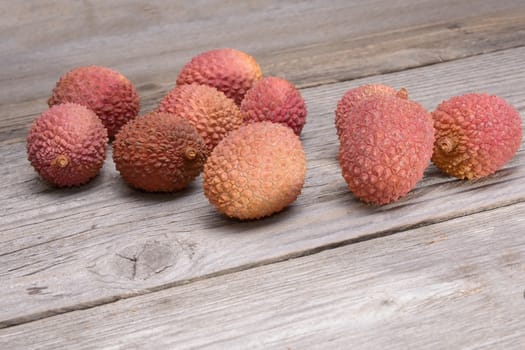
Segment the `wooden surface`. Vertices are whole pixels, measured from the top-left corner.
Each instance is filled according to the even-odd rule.
[[[525,320],[523,293],[525,284],[525,239],[516,242],[513,236],[525,230],[525,218],[515,219],[515,210],[525,210],[525,204],[521,203],[412,230],[381,238],[360,242],[299,258],[212,278],[82,311],[76,311],[15,327],[16,331],[0,330],[0,345],[24,349],[36,345],[55,349],[144,348],[156,344],[164,348],[214,348],[235,349],[239,348],[324,349],[356,347],[375,349],[398,348],[433,348],[518,349],[524,339],[523,328]],[[503,234],[500,229],[500,222],[509,222]]]
[[[461,181],[445,176],[431,164],[415,190],[398,202],[382,207],[365,206],[348,192],[336,161],[337,145],[332,113],[339,98],[350,88],[374,81],[408,89],[410,96],[431,110],[443,99],[472,90],[501,95],[525,115],[525,4],[521,1],[378,1],[363,2],[345,1],[260,1],[234,2],[208,1],[176,2],[163,9],[164,2],[112,1],[0,3],[1,67],[0,114],[0,214],[0,349],[48,348],[150,348],[149,343],[162,348],[347,348],[351,345],[360,348],[516,348],[525,343],[525,250],[525,156],[523,146],[513,160],[495,175],[476,181]],[[136,84],[142,97],[142,111],[150,111],[173,85],[179,68],[195,54],[211,48],[233,46],[255,55],[266,75],[282,75],[300,86],[310,112],[301,138],[308,158],[308,173],[302,196],[284,212],[260,221],[240,222],[220,216],[203,196],[200,179],[178,194],[146,194],[126,187],[109,157],[100,175],[92,183],[76,189],[54,189],[39,179],[26,160],[24,139],[29,123],[46,107],[45,102],[57,78],[71,66],[100,63],[120,70]]]

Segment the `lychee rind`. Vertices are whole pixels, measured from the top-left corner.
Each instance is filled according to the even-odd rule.
[[[307,112],[305,103],[300,93],[291,82],[281,78],[275,77],[266,77],[255,83],[253,87],[247,92],[241,104],[241,112],[244,114],[246,123],[250,123],[262,121],[269,121],[283,124],[291,128],[299,136],[305,123]]]
[[[339,161],[343,176],[353,194],[364,202],[377,205],[381,205],[396,201],[414,188],[416,184],[423,176],[424,171],[430,162],[434,140],[434,131],[430,114],[421,106],[415,102],[402,99],[392,96],[371,96],[364,99],[346,114],[345,119],[341,126]]]
[[[183,189],[191,183],[201,172],[207,155],[207,149],[204,141],[193,126],[186,120],[167,113],[150,112],[144,116],[134,119],[121,128],[113,143],[113,159],[117,169],[128,184],[135,188],[150,192],[171,192]]]
[[[305,154],[298,136],[289,128],[283,125],[269,122],[260,122],[242,126],[223,139],[213,151],[205,165],[203,175],[203,186],[205,195],[216,208],[227,216],[244,220],[260,218],[271,215],[282,210],[295,200],[300,193],[304,183],[306,168]]]
[[[396,96],[405,99],[408,97],[406,89],[402,89],[397,91],[392,87],[381,84],[371,84],[367,85],[364,85],[348,90],[338,102],[335,114],[335,123],[337,131],[337,135],[340,136],[341,132],[340,130],[342,122],[349,110],[353,108],[363,99],[368,97],[377,95],[382,96]]]
[[[177,86],[168,92],[159,104],[158,111],[163,112],[171,113],[187,120],[193,125],[204,139],[210,152],[219,142],[223,137],[243,124],[243,116],[237,105],[223,93],[212,87],[195,83],[191,84]]]
[[[503,99],[494,95],[474,93],[470,93],[461,96],[457,96],[441,103],[432,114],[436,131],[436,141],[432,160],[435,165],[447,174],[462,179],[473,179],[482,177],[492,174],[504,166],[514,155],[520,147],[522,136],[522,122],[519,113],[508,103]]]
[[[138,115],[140,106],[139,97],[133,85],[128,79],[118,72],[107,67],[95,66],[83,66],[71,70],[63,75],[56,84],[51,96],[48,100],[49,106],[61,103],[69,102],[81,104],[94,111],[107,129],[109,137],[112,138],[124,124]]]
[[[27,139],[27,149],[28,159],[37,172],[48,182],[58,187],[66,187],[82,185],[88,182],[98,174],[105,158],[108,140],[107,131],[95,113],[80,104],[66,103],[53,106],[41,114],[32,124]]]
[[[190,62],[185,65],[179,74],[177,80],[177,85],[196,83],[212,86],[223,92],[228,97],[233,99],[237,105],[240,105],[243,98],[247,91],[252,87],[254,83],[262,78],[262,73],[260,68],[255,59],[251,56],[241,51],[229,48],[222,48],[204,52],[192,58]]]

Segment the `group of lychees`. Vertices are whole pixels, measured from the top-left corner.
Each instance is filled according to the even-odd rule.
[[[364,202],[379,205],[390,203],[407,194],[422,177],[430,161],[447,174],[462,179],[475,179],[490,175],[505,165],[514,155],[520,147],[522,135],[521,117],[517,111],[503,99],[494,95],[471,93],[453,97],[443,102],[431,113],[416,102],[408,99],[408,93],[404,88],[398,91],[386,85],[363,85],[348,91],[337,104],[335,121],[340,143],[339,160],[343,175],[351,191]]]
[[[137,118],[140,108],[139,97],[132,83],[120,73],[105,67],[95,66],[78,67],[68,72],[59,79],[48,101],[50,108],[41,114],[31,127],[27,140],[28,160],[44,179],[60,188],[85,184],[97,175],[105,160],[108,141],[112,139],[114,164],[122,177],[131,187],[150,192],[171,192],[183,189],[202,172],[204,194],[219,211],[230,217],[241,219],[257,219],[281,211],[298,197],[304,184],[306,172],[306,156],[299,137],[306,120],[307,112],[305,102],[293,84],[283,78],[262,76],[260,67],[252,56],[234,49],[216,49],[198,54],[179,72],[175,87],[164,96],[155,110]],[[430,160],[446,173],[464,179],[477,178],[491,174],[508,162],[520,147],[522,134],[521,119],[517,111],[500,97],[483,94],[465,94],[441,103],[432,114],[417,103],[408,99],[408,91],[378,84],[360,86],[345,93],[338,103],[335,113],[335,123],[339,140],[339,161],[344,179],[355,196],[367,203],[379,205],[390,203],[407,194],[421,178]]]

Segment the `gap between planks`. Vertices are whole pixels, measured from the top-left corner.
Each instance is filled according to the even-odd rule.
[[[499,49],[489,50],[491,51],[473,53],[465,56],[458,56],[458,57],[440,60],[423,63],[419,65],[409,66],[405,68],[401,67],[390,69],[392,70],[386,69],[383,71],[374,72],[369,74],[365,74],[361,76],[349,77],[341,79],[331,79],[333,80],[300,83],[295,86],[300,90],[305,89],[333,85],[341,83],[351,82],[357,80],[373,78],[386,74],[397,73],[403,71],[408,71],[420,68],[429,67],[445,63],[451,63],[459,60],[481,56],[487,54],[503,52],[509,50],[517,49],[525,47],[525,44],[518,44],[516,45]],[[16,143],[11,141],[8,143]]]

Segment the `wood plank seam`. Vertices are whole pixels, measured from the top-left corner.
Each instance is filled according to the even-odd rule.
[[[395,68],[391,69],[387,69],[369,74],[367,74],[340,79],[336,79],[324,82],[323,81],[308,83],[299,83],[295,86],[299,89],[313,88],[321,86],[326,86],[349,82],[362,79],[371,78],[383,75],[412,70],[425,67],[430,67],[436,65],[458,61],[487,54],[503,52],[510,50],[517,49],[525,47],[525,44],[517,44],[517,45],[474,53],[464,56],[460,56],[448,59],[444,59],[440,57],[442,59],[431,62],[428,62],[417,65]],[[2,143],[0,140],[0,146]]]

